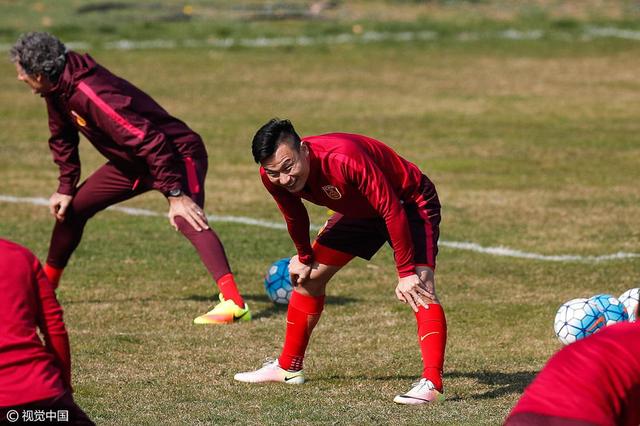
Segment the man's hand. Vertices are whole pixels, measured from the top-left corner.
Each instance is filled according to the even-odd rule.
[[[399,278],[397,286],[395,290],[397,298],[401,301],[410,305],[412,309],[416,312],[418,311],[418,306],[422,306],[426,309],[428,309],[428,303],[432,303],[435,296],[432,291],[430,293],[428,283],[423,283],[416,274],[401,278]],[[432,284],[430,288],[434,288]]]
[[[64,221],[65,215],[70,204],[74,196],[59,193],[55,192],[49,199],[49,206],[51,214],[60,222]]]
[[[294,255],[290,260],[289,267],[289,271],[292,285],[295,286],[303,284],[310,278],[312,267],[311,265],[307,265],[299,261],[298,255]]]
[[[205,214],[203,211],[192,199],[185,195],[183,195],[176,197],[167,197],[170,205],[168,216],[170,222],[174,229],[178,230],[178,226],[175,222],[175,217],[179,216],[185,219],[192,227],[198,231],[200,231],[208,229],[208,222]]]

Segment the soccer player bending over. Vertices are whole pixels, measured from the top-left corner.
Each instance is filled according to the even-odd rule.
[[[59,167],[59,187],[49,200],[50,211],[56,218],[44,271],[55,287],[72,254],[80,242],[86,222],[97,213],[110,206],[154,189],[160,191],[168,199],[170,223],[192,243],[220,290],[221,304],[193,321],[198,324],[222,324],[251,318],[250,312],[238,290],[221,242],[209,226],[203,209],[205,200],[204,183],[208,165],[207,154],[202,138],[183,122],[172,116],[144,92],[95,62],[91,56],[66,50],[63,43],[48,33],[29,33],[20,37],[9,53],[16,68],[18,79],[29,85],[34,93],[43,97],[47,107],[50,133],[49,144],[55,162]],[[80,184],[79,131],[108,161]]]
[[[33,424],[35,411],[54,412],[57,421],[66,421],[58,416],[66,410],[68,425],[95,425],[74,401],[72,394],[70,353],[68,336],[63,320],[62,309],[57,301],[53,287],[45,275],[37,258],[28,249],[0,238],[0,424]],[[44,338],[44,345],[38,333],[38,329]]]
[[[332,133],[300,139],[289,120],[272,119],[258,130],[253,139],[252,148],[255,161],[260,164],[260,173],[263,183],[280,208],[297,251],[290,263],[290,272],[295,288],[288,307],[285,343],[279,358],[255,371],[235,374],[235,380],[252,383],[273,381],[299,384],[304,382],[303,359],[311,333],[320,318],[324,305],[326,284],[332,276],[356,256],[369,260],[387,240],[394,250],[397,273],[396,297],[413,309],[417,321],[418,337],[424,367],[422,377],[407,393],[395,397],[394,401],[403,404],[421,404],[443,399],[442,371],[446,340],[446,325],[445,316],[436,296],[434,282],[440,218],[440,205],[434,185],[415,165],[405,160],[383,143],[365,136],[343,133]],[[309,218],[302,198],[335,211],[312,245],[309,239]]]
[[[568,345],[554,355],[528,387],[506,420],[505,426],[531,426],[538,425],[561,426],[635,426],[640,425],[640,322],[631,323],[623,322],[606,327],[589,337]]]

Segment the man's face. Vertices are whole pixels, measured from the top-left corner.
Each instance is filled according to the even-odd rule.
[[[50,82],[45,76],[41,75],[37,75],[31,76],[27,74],[17,61],[15,64],[17,75],[18,80],[25,82],[32,90],[33,94],[42,94],[46,93],[51,90],[53,86]]]
[[[280,186],[291,192],[298,192],[303,189],[309,176],[309,155],[307,146],[302,142],[299,150],[294,149],[291,142],[281,142],[278,146],[274,154],[262,161],[261,164],[271,182],[276,185]]]

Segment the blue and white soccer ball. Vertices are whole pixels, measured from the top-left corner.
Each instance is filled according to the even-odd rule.
[[[628,315],[622,303],[614,296],[607,294],[600,294],[593,296],[589,299],[589,303],[595,307],[599,312],[603,314],[606,321],[607,326],[619,322],[628,320]]]
[[[289,270],[289,266],[290,258],[284,258],[276,261],[271,265],[264,279],[264,284],[268,297],[276,304],[288,305],[293,289],[290,279]]]
[[[605,326],[605,321],[604,316],[594,305],[590,304],[588,299],[584,298],[577,298],[564,303],[558,310],[555,317],[554,326],[554,331],[560,342],[566,345],[574,342],[590,335]]]
[[[629,318],[629,322],[634,322],[637,320],[639,312],[640,296],[640,288],[632,288],[625,292],[618,298],[625,308]]]

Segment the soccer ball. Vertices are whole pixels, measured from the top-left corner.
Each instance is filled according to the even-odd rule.
[[[622,303],[614,296],[606,294],[600,294],[591,297],[588,302],[596,308],[599,312],[603,314],[606,321],[607,326],[619,322],[628,320],[628,315]]]
[[[276,261],[271,265],[264,279],[264,285],[268,296],[274,303],[278,304],[287,305],[289,302],[293,288],[291,284],[289,272],[289,266],[290,258],[284,258]]]
[[[639,312],[640,292],[640,288],[632,288],[625,292],[618,298],[625,308],[629,318],[629,322],[634,322],[637,320]]]
[[[585,337],[605,326],[605,320],[603,314],[585,298],[577,298],[564,303],[558,310],[555,317],[554,328],[555,333],[561,343],[567,345]]]

